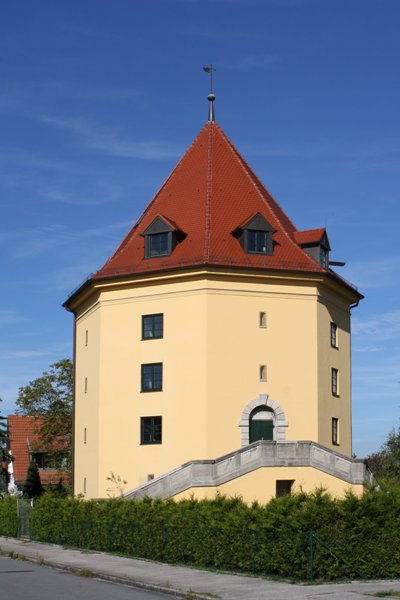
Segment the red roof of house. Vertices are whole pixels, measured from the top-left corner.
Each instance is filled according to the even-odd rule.
[[[326,228],[317,228],[319,229],[314,229],[302,231],[298,231],[294,232],[294,238],[299,245],[306,244],[311,244],[315,243],[316,244],[320,242],[326,232]]]
[[[149,272],[198,265],[213,265],[316,272],[325,272],[323,268],[300,247],[295,238],[296,229],[292,222],[237,151],[220,127],[214,122],[208,121],[154,198],[113,255],[93,277],[100,278]],[[239,240],[231,233],[257,213],[261,214],[274,229],[274,251],[272,256],[249,254],[245,252]],[[187,234],[169,256],[145,259],[143,233],[158,216],[167,220]]]
[[[43,418],[36,418],[32,416],[10,415],[7,417],[8,425],[9,447],[13,457],[14,478],[17,485],[22,485],[25,481],[30,460],[30,448],[34,452],[45,452],[46,448],[41,440],[38,432],[43,421]],[[42,484],[50,483],[57,483],[62,475],[65,480],[65,472],[51,469],[39,470]]]
[[[64,306],[68,307],[69,302],[74,298],[92,281],[201,266],[212,266],[315,273],[328,273],[301,245],[321,240],[326,229],[319,229],[299,232],[286,214],[241,156],[219,126],[210,120],[204,126],[175,168],[115,252],[99,270],[70,295]],[[242,224],[250,221],[259,214],[270,226],[273,231],[273,255],[247,253],[243,247],[238,232]],[[145,233],[152,223],[161,218],[176,232],[180,232],[179,241],[169,256],[145,258]],[[356,293],[357,297],[363,298],[351,285],[332,271],[328,270],[331,277]]]

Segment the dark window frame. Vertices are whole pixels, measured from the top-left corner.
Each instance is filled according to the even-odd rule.
[[[336,368],[331,368],[331,387],[332,395],[337,396],[339,396],[339,370]]]
[[[336,323],[332,322],[330,324],[330,338],[331,346],[334,348],[338,348],[338,328]]]
[[[162,339],[164,336],[164,313],[155,313],[153,314],[142,315],[142,340],[147,340]],[[161,325],[156,323],[156,319],[161,321]],[[150,323],[150,327],[147,326],[146,323]],[[158,335],[154,335],[155,333],[159,333]]]
[[[164,232],[150,233],[145,236],[145,258],[156,258],[170,255],[172,250],[172,232],[170,231]],[[163,250],[157,251],[157,248],[154,248],[153,245],[157,241],[159,242],[158,246],[164,245]],[[161,244],[162,240],[164,240],[166,244]]]
[[[163,362],[158,362],[156,363],[146,363],[141,365],[141,393],[157,392],[162,391],[163,387]],[[151,386],[146,384],[146,380],[151,381]]]
[[[269,243],[270,232],[265,230],[247,229],[245,231],[245,251],[250,254],[264,255],[268,255]]]
[[[292,493],[292,489],[295,482],[295,480],[276,480],[276,497],[280,497],[289,495],[289,497]]]
[[[332,417],[332,445],[338,446],[339,444],[339,419],[336,417]]]
[[[159,416],[152,416],[140,417],[140,445],[157,445],[162,444],[162,416],[158,415]]]

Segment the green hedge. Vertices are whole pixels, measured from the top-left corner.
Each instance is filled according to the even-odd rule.
[[[367,491],[361,499],[350,494],[341,500],[335,500],[321,490],[307,495],[302,493],[271,500],[267,505],[247,505],[237,498],[218,497],[214,500],[186,500],[179,502],[145,499],[141,501],[127,501],[116,499],[96,501],[57,497],[48,493],[37,500],[31,516],[31,535],[33,539],[87,549],[117,553],[128,556],[242,572],[250,572],[266,576],[306,580],[310,573],[310,549],[307,542],[311,528],[332,550],[315,543],[314,578],[328,580],[354,577],[353,564],[369,578],[400,578],[400,490],[383,492]]]
[[[16,537],[18,534],[17,502],[16,497],[6,496],[0,499],[0,535],[5,536],[12,537]]]

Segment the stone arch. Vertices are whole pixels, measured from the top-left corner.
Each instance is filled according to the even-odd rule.
[[[284,441],[285,439],[286,428],[288,424],[283,410],[279,404],[273,400],[266,394],[261,394],[258,398],[249,402],[245,407],[243,411],[238,425],[241,431],[241,447],[249,446],[249,422],[251,413],[256,409],[266,407],[272,410],[275,418],[274,439],[276,441]]]

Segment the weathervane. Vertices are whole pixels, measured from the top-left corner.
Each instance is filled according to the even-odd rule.
[[[217,71],[213,67],[211,63],[210,66],[203,67],[203,70],[210,75],[210,92],[208,96],[209,104],[209,116],[208,120],[212,122],[216,120],[215,119],[213,103],[215,99],[215,96],[213,92],[213,72]]]

